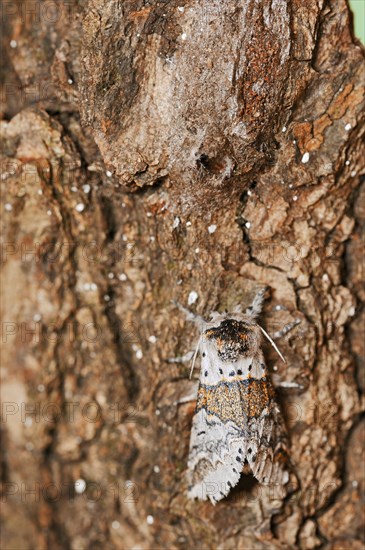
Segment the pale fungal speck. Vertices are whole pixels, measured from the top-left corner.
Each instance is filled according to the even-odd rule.
[[[187,35],[184,31],[184,33],[182,33],[181,38],[184,42],[187,38]]]
[[[354,488],[358,487],[358,481],[354,480],[352,481],[352,485]]]
[[[251,222],[247,221],[245,224],[245,226],[248,230],[251,226]]]
[[[275,365],[274,364],[273,370],[276,371],[278,370],[278,367]]]
[[[70,78],[69,77],[68,82],[70,85],[73,84],[73,80]]]
[[[158,465],[155,465],[153,469],[153,470],[155,473],[159,473],[160,471],[160,469]]]
[[[112,178],[112,172],[108,170],[106,172],[106,176],[110,178],[111,176]]]
[[[114,273],[113,272],[109,272],[108,274],[108,278],[111,279],[115,278],[114,277]]]
[[[161,414],[161,411],[158,409],[155,410],[155,415],[158,416]]]
[[[251,190],[248,190],[247,193],[248,196],[251,196],[252,194]]]
[[[352,171],[350,175],[352,176],[350,177],[355,177],[356,175],[356,171],[354,171],[356,170]]]
[[[84,208],[85,210],[85,205],[82,203],[78,203],[75,208],[77,212],[81,212],[79,213],[83,212]]]
[[[213,224],[209,226],[208,229],[209,234],[213,234],[216,231],[217,227],[215,224]]]
[[[91,284],[89,283],[84,283],[83,288],[85,291],[91,290]]]
[[[142,359],[143,357],[143,353],[141,349],[138,349],[135,354],[137,359]]]
[[[282,132],[285,133],[287,129],[285,125],[282,129]]]
[[[42,189],[40,189],[36,192],[40,195],[44,194],[43,193]]]
[[[174,220],[173,225],[173,229],[176,229],[180,224],[180,219],[179,217],[175,217]]]
[[[4,209],[7,211],[12,211],[12,207],[13,208],[11,204],[10,203],[7,203],[4,205]]]
[[[289,184],[288,188],[289,186],[289,188],[293,188],[293,184]]]
[[[308,152],[305,152],[302,157],[302,158],[301,162],[305,164],[306,163],[308,163],[310,156]]]
[[[47,215],[50,216],[52,215],[52,211],[51,210],[47,210]]]
[[[42,318],[41,314],[37,313],[35,315],[34,313],[33,320],[33,321],[38,322],[42,319]]]
[[[189,221],[187,223],[186,221],[186,226],[189,227],[193,224]]]
[[[200,251],[200,249],[198,246],[195,250],[195,252],[197,255]]]
[[[297,201],[298,200],[298,196],[296,195],[293,196],[293,201]]]
[[[348,131],[350,131],[352,127],[350,123],[347,123],[345,126],[345,130]]]
[[[76,480],[75,483],[75,491],[77,494],[81,494],[85,491],[86,487],[86,481],[80,478],[81,479]]]
[[[346,166],[350,165],[350,161],[348,160],[346,160],[345,165],[348,165]]]
[[[195,291],[191,291],[188,297],[188,305],[192,305],[193,304],[197,301],[198,297],[198,293]]]
[[[115,529],[119,529],[120,527],[120,522],[116,520],[112,522],[112,528]]]
[[[90,192],[91,188],[92,187],[88,184],[85,184],[82,186],[84,193],[88,194]]]
[[[150,242],[154,242],[155,241],[155,237],[154,236],[150,236],[149,238]]]
[[[152,525],[154,523],[154,519],[152,515],[148,515],[146,519],[148,525]]]
[[[15,41],[14,39],[10,41],[10,47],[14,49],[15,48],[17,48],[17,44],[18,46],[16,39]]]
[[[155,344],[157,341],[157,339],[155,335],[151,335],[148,337],[148,341],[152,344]]]
[[[185,9],[183,6],[178,6],[178,8],[177,8],[179,12],[183,13]]]
[[[95,291],[97,290],[97,284],[95,283],[91,283],[90,286],[90,290]]]
[[[179,285],[181,285],[183,281],[181,280],[183,279],[179,279],[176,284]]]
[[[104,299],[106,302],[110,301],[110,296],[107,294],[104,295]]]
[[[39,392],[43,392],[45,390],[45,386],[43,384],[39,384],[37,388],[37,389]]]
[[[72,192],[77,192],[78,190],[76,186],[72,186],[71,189]]]
[[[348,314],[349,316],[353,316],[355,315],[355,311],[356,311],[354,306],[352,306],[349,310]]]
[[[148,218],[152,217],[152,213],[151,212],[147,212],[146,215]]]

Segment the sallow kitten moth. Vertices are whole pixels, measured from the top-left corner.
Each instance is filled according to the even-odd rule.
[[[289,481],[289,463],[286,447],[286,433],[281,414],[275,398],[275,392],[268,375],[261,344],[263,334],[268,338],[285,363],[285,360],[268,334],[257,324],[256,319],[262,308],[264,291],[259,291],[251,307],[242,314],[240,306],[231,314],[212,313],[209,323],[180,306],[191,320],[197,323],[201,332],[198,346],[194,355],[192,370],[198,351],[201,356],[201,367],[196,407],[192,424],[188,464],[188,497],[209,500],[214,504],[226,496],[239,480],[245,464],[260,483],[272,483],[284,485]]]

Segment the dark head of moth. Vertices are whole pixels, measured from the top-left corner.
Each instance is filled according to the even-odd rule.
[[[230,362],[239,360],[239,357],[246,356],[249,351],[252,355],[252,345],[253,341],[256,337],[251,327],[245,322],[232,319],[225,319],[217,327],[209,329],[204,332],[205,337],[209,340],[214,341],[219,358],[224,361]]]

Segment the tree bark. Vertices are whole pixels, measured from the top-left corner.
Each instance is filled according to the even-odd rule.
[[[364,165],[364,48],[353,38],[349,10],[345,1],[255,0],[146,3],[139,0],[60,1],[56,2],[4,2],[3,9],[5,63],[2,99],[2,342],[3,346],[2,415],[3,446],[2,473],[3,511],[2,548],[120,548],[363,549],[361,503],[365,483],[362,458],[364,426],[360,418],[364,379],[363,309]],[[207,318],[210,312],[247,304],[263,285],[271,289],[260,322],[270,333],[299,318],[300,324],[277,344],[288,361],[284,366],[267,346],[265,354],[289,433],[289,453],[298,483],[285,489],[259,486],[249,475],[217,506],[187,500],[185,474],[197,373],[189,381],[189,366],[168,361],[193,349],[198,336],[171,300],[177,301]]]

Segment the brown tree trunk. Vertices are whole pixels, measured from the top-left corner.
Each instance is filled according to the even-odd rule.
[[[298,548],[363,549],[361,502],[365,482],[361,451],[363,426],[360,422],[363,356],[363,288],[364,166],[364,50],[352,37],[348,6],[344,0],[177,1],[145,3],[141,0],[60,0],[56,2],[3,2],[4,46],[1,186],[3,229],[2,258],[2,333],[3,527],[2,549],[168,548],[245,549]],[[260,322],[271,332],[298,318],[302,323],[278,343],[288,362],[281,365],[271,348],[264,351],[278,394],[290,437],[290,455],[299,486],[290,490],[266,489],[246,475],[230,496],[216,505],[187,501],[185,476],[193,403],[188,400],[197,383],[188,379],[189,366],[167,361],[193,349],[197,335],[171,301],[176,300],[201,314],[247,303],[264,284],[272,290]]]

